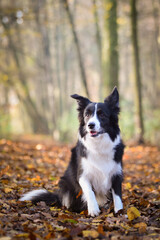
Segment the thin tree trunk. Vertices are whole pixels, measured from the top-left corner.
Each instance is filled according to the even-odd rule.
[[[139,51],[138,42],[137,23],[137,17],[136,0],[130,0],[131,8],[131,24],[132,40],[133,48],[134,66],[134,70],[135,74],[134,81],[134,91],[135,99],[136,123],[137,139],[139,143],[143,143],[144,141],[144,127],[143,120],[142,101],[141,80],[140,69],[140,62]]]
[[[159,67],[160,65],[160,47],[158,41],[160,33],[160,12],[159,14],[160,8],[160,2],[158,2],[154,0],[152,0],[153,13],[154,21],[155,38],[155,44],[157,51],[156,51],[158,63]]]
[[[97,6],[96,0],[93,0],[94,14],[95,23],[96,33],[96,39],[98,48],[98,52],[99,58],[98,56],[99,62],[99,71],[100,77],[99,92],[99,97],[101,100],[102,96],[102,42],[100,30],[99,23],[99,19],[98,15]]]
[[[106,12],[106,16],[108,16],[106,19],[106,29],[108,33],[109,48],[108,53],[108,70],[106,75],[105,73],[105,82],[108,89],[110,91],[112,90],[114,86],[117,86],[118,88],[118,73],[119,69],[118,54],[118,35],[117,16],[117,0],[106,0],[105,2],[107,5],[108,11]]]
[[[56,57],[55,61],[56,63],[57,83],[59,91],[58,97],[59,103],[58,101],[59,111],[59,116],[62,117],[63,108],[62,95],[61,93],[63,92],[61,80],[62,80],[61,77],[60,62],[60,38],[59,33],[60,29],[59,31],[59,27],[58,24],[55,28],[55,45]]]
[[[159,101],[157,101],[157,99],[160,93],[158,85],[159,85],[160,73],[160,46],[159,42],[160,30],[160,1],[158,1],[152,0],[153,13],[154,23],[154,31],[155,35],[154,40],[155,53],[154,55],[155,61],[153,62],[154,66],[154,74],[155,76],[153,80],[154,96],[154,103],[153,107],[157,108],[158,106],[159,108]]]
[[[81,52],[80,47],[80,45],[76,30],[72,15],[69,7],[68,0],[62,0],[62,1],[64,5],[64,7],[68,16],[71,27],[72,32],[75,44],[77,51],[79,64],[81,76],[84,88],[87,95],[89,98],[89,92],[87,83],[87,79],[84,65]]]

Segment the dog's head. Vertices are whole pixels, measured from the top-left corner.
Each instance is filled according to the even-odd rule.
[[[96,138],[100,136],[101,134],[108,133],[113,141],[119,132],[118,121],[118,114],[120,109],[119,106],[119,96],[117,88],[115,87],[110,95],[106,98],[105,97],[104,103],[98,103],[92,102],[88,99],[84,97],[78,95],[76,94],[70,96],[75,99],[76,99],[78,103],[78,107],[80,126],[80,133],[81,137],[83,137],[87,134],[92,138]]]

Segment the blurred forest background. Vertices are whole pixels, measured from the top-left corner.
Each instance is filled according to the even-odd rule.
[[[16,135],[34,134],[51,135],[55,140],[72,142],[77,136],[78,120],[77,121],[76,102],[69,96],[74,93],[87,96],[94,101],[102,101],[116,84],[120,93],[120,103],[121,107],[120,122],[122,135],[125,141],[134,139],[140,142],[144,141],[160,145],[160,0],[83,0],[0,0],[0,137],[10,137]]]

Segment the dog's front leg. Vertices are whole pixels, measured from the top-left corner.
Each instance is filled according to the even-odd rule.
[[[122,177],[121,175],[117,175],[113,177],[112,182],[112,193],[114,205],[114,211],[116,214],[119,210],[123,209],[122,196]]]
[[[82,189],[84,199],[87,203],[88,210],[88,214],[92,216],[92,217],[97,216],[100,212],[100,210],[97,202],[96,199],[95,195],[92,189],[92,187],[89,181],[86,177],[82,176],[81,178],[80,176],[79,183]]]

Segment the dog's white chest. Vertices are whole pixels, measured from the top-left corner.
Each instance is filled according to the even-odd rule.
[[[102,195],[106,194],[107,192],[111,187],[111,182],[112,176],[116,174],[121,172],[121,166],[114,161],[113,158],[114,153],[110,152],[110,154],[108,155],[102,155],[93,153],[89,153],[87,157],[88,158],[82,158],[82,164],[83,174],[87,177],[95,192],[96,193]]]
[[[81,161],[82,174],[80,177],[81,179],[85,179],[85,181],[89,182],[96,196],[97,201],[99,205],[103,206],[103,205],[106,201],[106,196],[108,192],[111,188],[112,182],[112,177],[115,175],[120,174],[122,173],[122,169],[121,164],[114,161],[115,148],[117,144],[119,144],[120,140],[120,136],[118,135],[114,142],[111,141],[108,134],[104,134],[96,139],[92,139],[87,136],[86,135],[86,139],[80,139],[86,148],[87,150],[87,156],[82,158]]]

